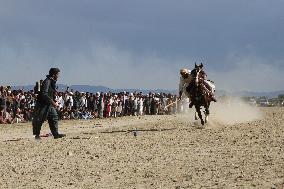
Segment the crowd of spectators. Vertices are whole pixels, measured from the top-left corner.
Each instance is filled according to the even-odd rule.
[[[95,93],[74,91],[74,90],[67,88],[67,91],[57,92],[56,96],[54,97],[59,105],[58,112],[59,117],[61,120],[72,119],[88,119],[103,118],[127,116],[157,115],[170,114],[175,114],[178,110],[178,104],[173,102],[177,101],[177,96],[172,94],[158,93],[153,93],[143,94],[140,92],[132,92],[134,93],[126,92],[114,93],[110,92],[106,93],[100,92]],[[40,89],[38,82],[34,89],[29,91],[19,90],[13,90],[8,86],[6,87],[0,86],[0,123],[3,124],[18,123],[27,122],[32,120],[32,115]]]
[[[12,90],[11,87],[7,86],[7,87],[0,86],[0,123],[4,124],[24,122],[31,121],[32,117],[32,112],[35,106],[36,101],[36,97],[34,93],[32,91],[26,92],[22,90]]]

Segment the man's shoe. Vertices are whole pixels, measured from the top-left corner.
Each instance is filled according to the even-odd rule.
[[[55,139],[57,139],[62,138],[66,136],[65,134],[57,134],[59,135],[55,135],[54,138]]]
[[[41,137],[39,135],[35,135],[35,140],[41,140]]]

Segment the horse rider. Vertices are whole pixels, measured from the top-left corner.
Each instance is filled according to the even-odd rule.
[[[180,75],[179,91],[179,99],[181,99],[183,93],[185,93],[186,96],[190,98],[190,94],[188,92],[191,90],[186,90],[187,87],[190,87],[190,85],[192,81],[193,78],[191,74],[191,70],[189,70],[185,68],[180,70],[180,73],[181,77]]]
[[[192,86],[192,79],[193,81],[192,71],[188,69],[184,68],[180,70],[180,75],[181,75],[180,79],[179,88],[179,99],[181,99],[182,94],[185,93],[185,94],[189,99],[191,101],[189,105],[190,109],[193,105],[193,103],[190,99],[191,96],[190,93]],[[217,101],[214,94],[215,90],[215,86],[211,81],[207,80],[207,76],[203,69],[201,71],[201,76],[204,80],[204,84],[206,88],[207,88],[212,101],[217,102]],[[202,66],[203,68],[203,65]]]

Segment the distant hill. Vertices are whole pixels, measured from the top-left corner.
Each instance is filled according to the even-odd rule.
[[[74,90],[75,91],[85,92],[89,92],[94,93],[99,91],[102,92],[107,92],[111,90],[110,88],[102,86],[97,86],[81,85],[73,85],[69,86],[62,84],[58,84],[58,90],[61,91],[66,91],[67,87]],[[12,88],[13,90],[17,90],[22,89],[26,91],[33,90],[34,86],[35,85],[28,85],[24,86],[13,86]]]
[[[153,90],[149,89],[114,89],[110,91],[117,93],[115,92],[120,92],[124,91],[133,92],[131,93],[136,92],[143,92],[141,93],[146,94],[150,92],[155,93],[166,93],[177,94],[177,90],[173,90],[157,89],[151,89]]]
[[[110,92],[108,91],[115,92],[120,92],[124,91],[131,92],[141,92],[144,94],[146,94],[150,92],[159,93],[165,93],[178,94],[178,91],[176,90],[155,89],[112,89],[104,86],[100,86],[80,85],[72,85],[68,88],[75,90],[73,91],[88,92],[92,93],[99,92]],[[279,94],[284,94],[284,90],[268,92],[262,92],[244,91],[232,92],[228,92],[224,90],[217,90],[216,92],[216,96],[221,96],[225,95],[242,97],[245,96],[254,97],[259,97],[264,96],[272,98],[274,97],[278,97]],[[24,89],[25,91],[32,90],[33,90],[34,86],[32,85],[27,85],[25,86],[13,86],[12,88],[16,90],[20,89]],[[59,84],[58,86],[58,90],[60,91],[64,91],[66,90],[68,86],[63,84]]]
[[[98,86],[82,85],[73,85],[69,86],[69,88],[75,90],[73,91],[86,92],[94,93],[99,92],[107,92],[111,90],[110,88],[103,86]],[[61,91],[65,91],[67,89],[67,85],[65,85],[59,84],[58,86],[58,90]]]

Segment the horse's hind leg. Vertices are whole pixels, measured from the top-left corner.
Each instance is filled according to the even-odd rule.
[[[196,112],[197,112],[200,119],[201,120],[201,124],[204,125],[204,121],[202,117],[201,111],[199,106],[194,107],[196,108]]]

